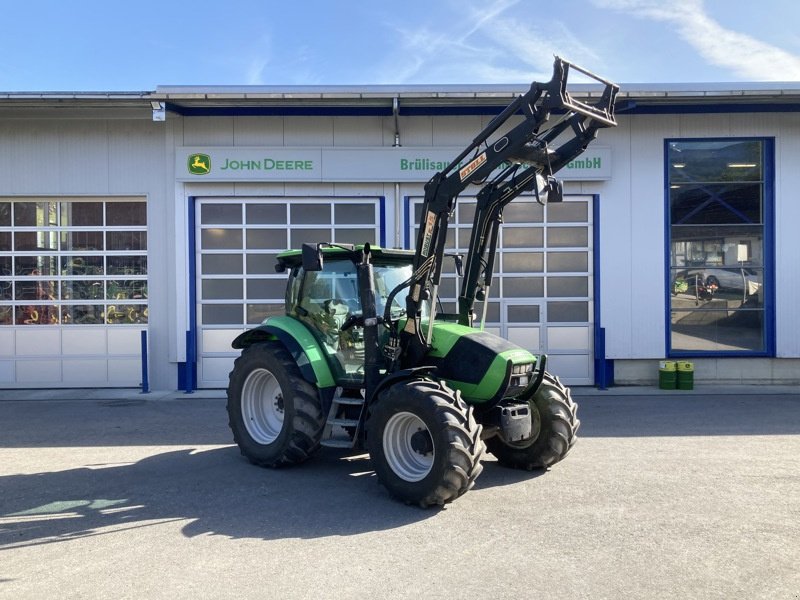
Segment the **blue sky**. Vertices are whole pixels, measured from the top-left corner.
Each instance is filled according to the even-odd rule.
[[[159,85],[334,85],[488,83],[522,83],[549,78],[555,53],[619,83],[733,82],[738,81],[800,81],[800,3],[796,0],[553,0],[402,0],[398,2],[331,0],[137,2],[1,0],[2,34],[0,38],[0,91],[150,91]]]

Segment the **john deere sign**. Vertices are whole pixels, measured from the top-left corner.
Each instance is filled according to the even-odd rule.
[[[447,167],[454,156],[458,155],[460,148],[403,147],[351,148],[301,148],[210,147],[206,148],[177,148],[176,153],[176,178],[181,181],[300,181],[393,182],[425,182],[435,173]],[[569,164],[557,175],[564,180],[603,180],[611,178],[610,148],[590,148],[578,159]]]
[[[211,168],[211,160],[209,155],[197,153],[195,154],[191,154],[188,159],[188,169],[191,174],[196,175],[205,175],[209,173]]]

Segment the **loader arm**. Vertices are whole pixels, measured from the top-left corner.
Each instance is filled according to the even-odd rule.
[[[552,175],[583,152],[599,128],[615,126],[614,107],[618,86],[556,56],[551,81],[544,83],[533,82],[528,91],[514,100],[444,169],[433,176],[426,184],[411,278],[399,287],[409,287],[406,303],[407,319],[401,333],[392,328],[385,355],[392,359],[393,368],[411,368],[417,366],[430,348],[449,220],[454,211],[458,196],[471,184],[481,185],[464,278],[459,296],[459,322],[472,325],[473,307],[481,275],[490,283],[503,207],[523,192],[533,190],[540,201],[545,202],[548,194],[560,195],[560,184]],[[573,99],[567,91],[567,79],[571,68],[604,85],[604,91],[595,103],[586,103]],[[523,120],[491,141],[491,137],[508,121],[521,115]],[[427,331],[423,331],[421,320],[424,301],[429,305]],[[555,111],[560,119],[554,124],[549,123]]]

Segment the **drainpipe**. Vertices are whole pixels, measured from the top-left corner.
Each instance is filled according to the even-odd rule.
[[[395,224],[394,243],[395,247],[402,247],[402,233],[401,220],[402,214],[400,196],[400,184],[395,182],[394,190]],[[392,107],[394,122],[394,140],[393,147],[400,147],[399,114],[399,97],[395,96],[392,103]]]

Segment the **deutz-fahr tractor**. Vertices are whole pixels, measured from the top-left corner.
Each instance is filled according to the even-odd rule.
[[[242,351],[230,375],[227,410],[234,438],[244,456],[259,466],[278,467],[304,462],[322,446],[367,449],[379,482],[397,499],[424,507],[449,503],[469,490],[482,470],[481,459],[487,449],[502,465],[525,469],[547,468],[563,459],[574,444],[580,420],[568,389],[546,370],[546,356],[534,354],[484,330],[503,208],[524,192],[542,204],[563,200],[562,184],[553,175],[582,153],[601,128],[616,126],[614,107],[618,86],[556,56],[552,80],[534,84],[494,118],[463,152],[426,184],[415,251],[321,242],[279,254],[276,269],[288,273],[284,316],[274,316],[234,339],[233,347]],[[445,253],[447,228],[459,195],[471,185],[479,187],[469,250],[462,256]],[[451,259],[461,279],[456,314],[444,314],[438,296],[443,263]],[[573,98],[567,91],[567,76],[572,69],[603,85],[586,103]],[[475,302],[483,309],[476,319]]]

